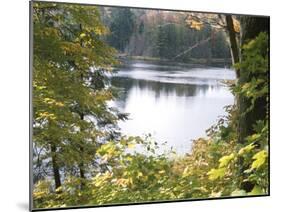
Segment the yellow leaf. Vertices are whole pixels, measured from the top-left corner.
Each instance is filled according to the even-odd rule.
[[[240,155],[242,155],[249,152],[253,149],[255,148],[255,144],[253,143],[250,144],[240,149],[238,153]]]
[[[188,175],[189,167],[188,165],[184,170],[183,173],[183,177],[186,177]]]
[[[191,23],[190,27],[197,30],[201,30],[203,26],[203,23],[198,21],[192,20]]]
[[[61,107],[63,107],[65,105],[61,102],[56,102],[55,105]]]
[[[46,192],[44,191],[40,191],[38,192],[34,192],[33,195],[34,200],[35,199],[39,199],[45,196],[46,194]]]
[[[61,192],[62,190],[62,186],[58,187],[55,191],[57,192]]]
[[[235,19],[233,19],[233,23],[235,32],[238,32],[236,33],[240,32],[240,25],[239,21],[238,21]]]
[[[207,175],[209,175],[209,179],[211,180],[215,180],[219,178],[221,178],[225,176],[226,168],[220,168],[218,169],[210,169],[212,170],[208,172]]]
[[[82,38],[86,37],[86,34],[85,33],[81,33],[80,36],[80,38]]]
[[[261,167],[265,162],[268,155],[266,151],[264,150],[261,151],[257,153],[253,156],[254,161],[251,166],[251,169],[257,169]]]
[[[135,148],[135,144],[134,143],[130,143],[129,145],[128,143],[128,148],[131,149]]]
[[[138,178],[142,177],[143,175],[143,173],[142,172],[138,172],[137,177]]]
[[[221,157],[219,160],[220,163],[219,168],[224,167],[228,165],[230,161],[234,159],[234,155],[232,152],[232,154],[225,156]]]

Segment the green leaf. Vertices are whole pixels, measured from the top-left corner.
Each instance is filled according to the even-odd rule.
[[[255,185],[251,192],[247,193],[250,195],[257,195],[264,194],[264,193],[261,187],[256,185]]]
[[[261,136],[262,135],[257,133],[252,135],[248,137],[247,136],[247,140],[250,142],[253,142],[257,140],[261,137]]]

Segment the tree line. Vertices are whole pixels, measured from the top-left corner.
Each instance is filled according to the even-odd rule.
[[[104,23],[109,28],[111,33],[106,36],[106,41],[122,53],[132,56],[157,57],[158,58],[176,60],[186,62],[193,58],[202,58],[206,59],[217,58],[223,58],[227,59],[231,57],[226,37],[226,33],[222,30],[214,30],[207,22],[203,30],[197,30],[189,27],[186,21],[188,15],[182,13],[144,10],[125,8],[101,8]],[[209,37],[212,37],[209,41],[193,49],[189,52],[178,57],[175,57],[195,44]]]

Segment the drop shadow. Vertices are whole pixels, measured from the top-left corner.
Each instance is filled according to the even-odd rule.
[[[21,203],[17,203],[17,207],[25,211],[29,211],[29,204],[25,202],[19,202]]]

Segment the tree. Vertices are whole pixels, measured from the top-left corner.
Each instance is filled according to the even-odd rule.
[[[234,28],[234,23],[233,19],[231,15],[225,15],[226,25],[227,30],[229,35],[230,46],[232,59],[232,63],[235,64],[239,62],[239,52],[238,43],[236,35],[235,26]],[[239,79],[240,74],[238,69],[236,69],[236,75]]]
[[[111,33],[108,37],[109,44],[114,47],[118,50],[122,52],[126,49],[125,48],[129,41],[130,37],[132,34],[134,30],[135,24],[134,15],[129,8],[119,8],[115,9],[111,9],[111,17],[112,21],[110,24],[109,28]]]
[[[124,118],[119,112],[108,107],[107,101],[114,98],[112,90],[105,85],[105,72],[111,71],[112,64],[116,63],[114,57],[115,51],[99,39],[108,31],[101,23],[97,9],[91,5],[86,7],[77,5],[47,3],[43,3],[34,3],[33,9],[34,29],[34,53],[33,76],[33,118],[33,136],[34,148],[43,149],[45,162],[51,164],[56,188],[61,187],[61,174],[65,178],[68,174],[84,178],[87,167],[95,163],[95,154],[97,147],[113,135],[117,120]],[[109,125],[111,130],[106,129]],[[76,173],[78,168],[80,173]]]
[[[259,120],[264,120],[267,114],[266,113],[268,105],[268,97],[266,96],[258,97],[255,101],[254,105],[252,106],[252,110],[248,110],[251,106],[251,101],[244,96],[240,95],[238,98],[238,108],[241,115],[238,122],[238,136],[239,134],[238,143],[244,143],[247,136],[251,135],[254,131],[254,124]],[[269,33],[269,19],[264,17],[244,16],[241,19],[241,25],[242,31],[241,42],[242,46],[250,40],[255,38],[262,32]],[[240,76],[238,80],[238,84],[243,84],[247,82],[251,82],[251,80],[266,77],[268,77],[269,73],[267,69],[264,73],[253,72],[256,70],[246,69],[241,68],[240,72]],[[260,57],[268,56],[268,49],[260,49],[261,53]],[[243,61],[244,59],[242,56],[241,60]],[[252,67],[257,69],[258,67]],[[243,49],[242,54],[243,56]],[[262,89],[262,87],[259,88]]]
[[[157,46],[158,52],[160,58],[166,58],[169,51],[168,50],[168,44],[167,46],[168,41],[168,37],[164,27],[160,26],[158,32]]]
[[[243,55],[243,49],[241,54],[240,52],[242,48],[237,44],[241,43],[241,47],[250,40],[256,38],[260,32],[264,32],[268,33],[269,27],[269,19],[264,17],[244,16],[239,17],[240,19],[240,25],[238,22],[232,15],[225,15],[225,22],[221,14],[216,18],[212,15],[207,14],[202,16],[192,16],[189,23],[193,28],[201,29],[204,23],[210,23],[214,27],[224,28],[228,33],[233,65],[238,63],[244,59],[239,55]],[[266,116],[267,102],[267,97],[263,97],[259,98],[255,101],[255,105],[251,107],[251,102],[243,96],[236,96],[236,101],[238,108],[240,116],[238,123],[238,127],[237,131],[238,135],[238,142],[243,143],[247,136],[251,135],[254,131],[253,125],[259,120],[263,120]],[[249,72],[252,71],[247,69],[241,70],[237,65],[235,68],[238,81],[238,85],[240,85],[250,81],[254,78],[257,79],[264,76],[259,76]],[[237,32],[240,32],[241,27],[241,39],[239,40]],[[267,50],[263,50],[264,54],[268,54]],[[253,108],[249,113],[249,108],[253,107]],[[264,74],[268,74],[267,70]],[[209,20],[211,16],[213,18],[210,20]]]
[[[211,40],[211,46],[212,56],[215,58],[231,58],[230,51],[230,49],[229,49],[226,36],[227,36],[225,32],[221,31],[215,34],[213,40]]]

